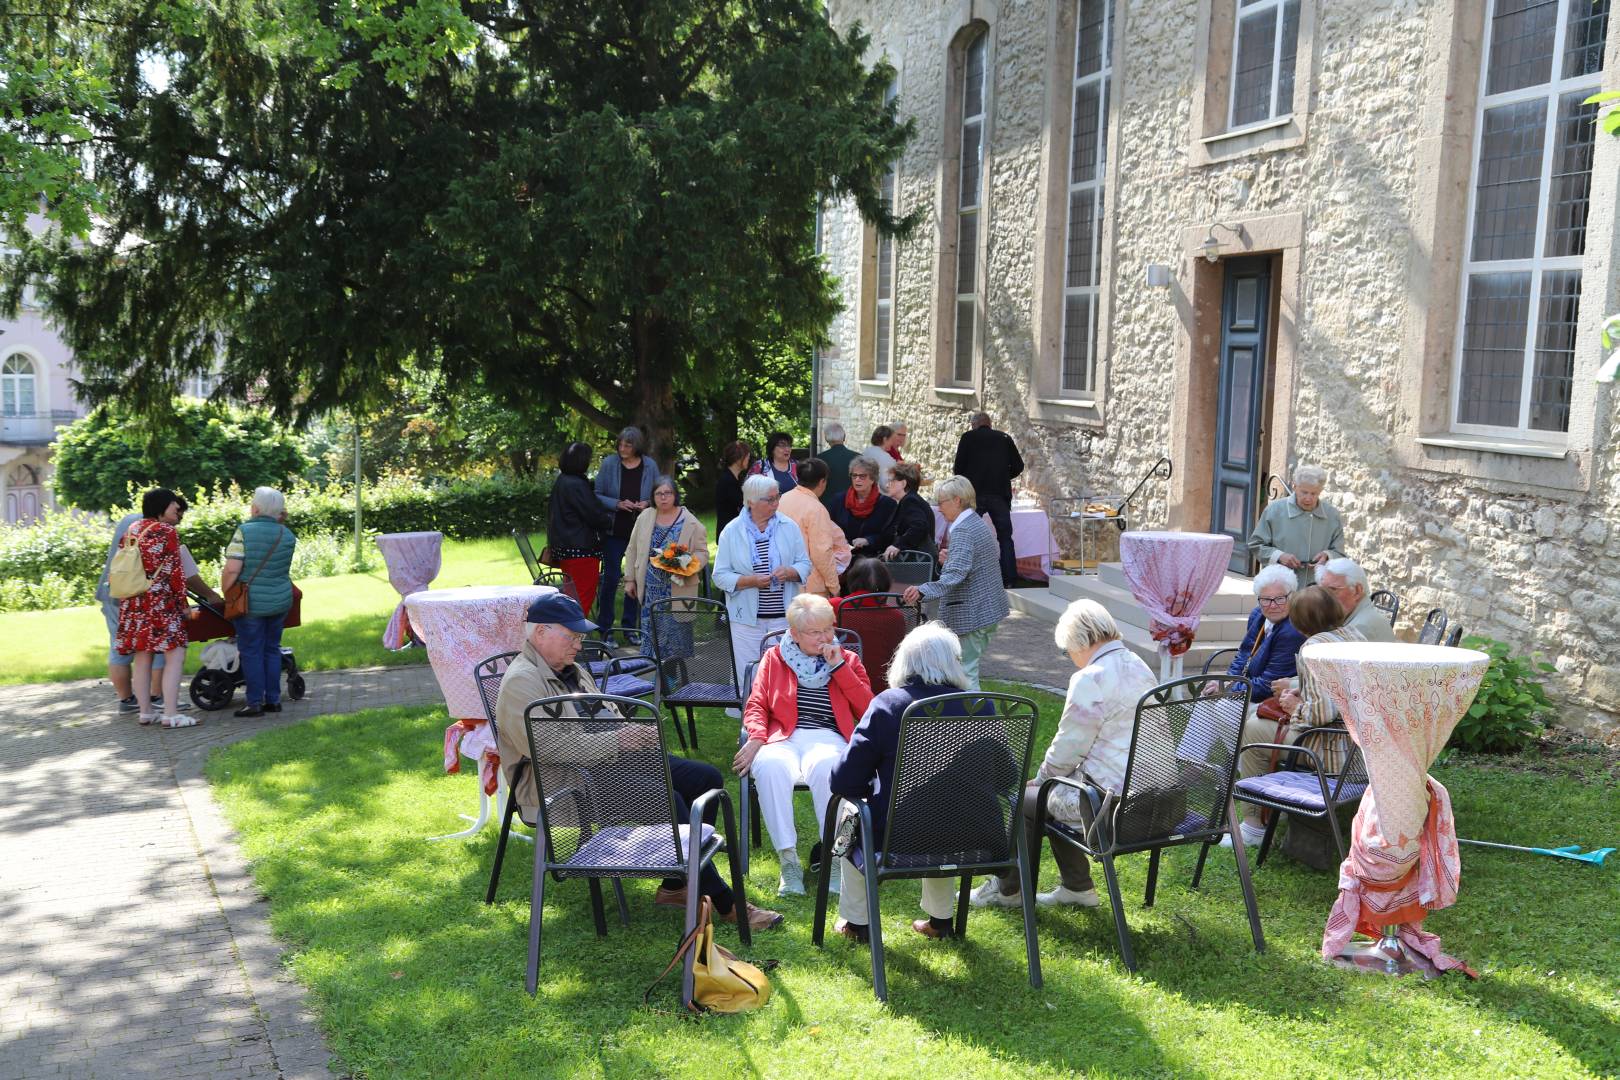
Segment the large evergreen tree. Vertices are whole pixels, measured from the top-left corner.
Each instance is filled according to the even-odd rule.
[[[88,393],[161,414],[179,377],[223,362],[222,392],[262,402],[289,419],[376,404],[405,364],[435,368],[452,388],[475,383],[517,409],[569,409],[606,430],[631,420],[646,426],[660,461],[674,457],[677,430],[754,393],[767,359],[809,349],[837,308],[831,283],[811,248],[815,200],[849,195],[881,230],[904,230],[879,199],[880,177],[911,134],[883,100],[891,70],[863,65],[864,36],[831,30],[814,0],[509,0],[499,3],[233,1],[191,5],[170,0],[163,19],[131,19],[109,28],[113,110],[95,159],[108,224],[88,246],[57,240],[31,247],[8,283],[14,300],[25,274],[35,275],[80,361]]]

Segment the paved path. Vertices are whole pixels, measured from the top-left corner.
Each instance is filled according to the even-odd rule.
[[[117,714],[105,680],[0,688],[0,774],[5,777],[0,822],[0,1080],[51,1078],[327,1077],[329,1055],[303,1001],[303,990],[282,972],[280,947],[268,930],[267,912],[201,772],[209,749],[314,715],[442,700],[427,666],[310,673],[306,701],[290,704],[279,717],[248,720],[212,713],[200,727],[170,731],[139,727],[131,714]],[[1067,681],[1069,663],[1055,651],[1049,624],[1017,613],[1004,622],[981,666],[986,677],[1062,686]]]

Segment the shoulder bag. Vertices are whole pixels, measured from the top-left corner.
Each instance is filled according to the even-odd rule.
[[[644,993],[644,1003],[649,1001],[652,990],[683,961],[688,951],[695,950],[693,1003],[690,1007],[694,1012],[713,1011],[723,1013],[738,1013],[763,1006],[770,999],[772,987],[768,978],[760,968],[737,957],[716,942],[712,922],[712,901],[706,896],[701,898],[696,927],[684,939],[671,961]],[[768,966],[774,966],[775,961],[767,961]]]
[[[285,526],[278,526],[278,536],[251,576],[244,581],[240,578],[225,590],[223,615],[228,620],[234,620],[249,615],[249,586],[263,569],[269,558],[276,550],[282,537],[286,531]]]

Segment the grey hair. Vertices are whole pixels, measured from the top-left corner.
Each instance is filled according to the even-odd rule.
[[[970,419],[970,426],[975,427],[988,427],[992,426],[992,420],[988,413],[983,411],[978,411],[973,413]]]
[[[1067,651],[1084,649],[1118,639],[1120,635],[1116,622],[1104,606],[1093,599],[1077,599],[1069,604],[1056,625],[1054,639],[1059,648]]]
[[[1329,573],[1342,578],[1347,587],[1360,586],[1364,592],[1369,589],[1368,579],[1364,570],[1353,560],[1345,557],[1328,560],[1317,572],[1319,578],[1321,573]]]
[[[916,682],[933,685],[948,685],[963,690],[973,689],[961,662],[961,643],[957,636],[939,622],[927,622],[908,633],[894,653],[888,673],[889,686],[900,687]]]
[[[1292,594],[1298,586],[1298,578],[1295,572],[1279,564],[1271,564],[1261,569],[1252,582],[1253,593],[1258,598],[1265,587],[1282,584],[1288,594]]]
[[[821,595],[807,592],[800,592],[787,607],[786,620],[793,631],[803,631],[817,625],[834,623],[836,615],[829,601]]]
[[[250,506],[253,513],[264,517],[279,518],[285,511],[285,498],[279,490],[266,486],[261,486],[254,490]]]
[[[750,476],[742,483],[742,493],[745,506],[749,506],[774,492],[780,492],[779,483],[772,477],[761,474],[755,474]]]
[[[905,421],[899,420],[888,425],[892,432],[898,433],[902,432],[909,433],[909,426]]]
[[[955,475],[935,486],[934,493],[936,502],[949,498],[960,498],[966,508],[976,509],[975,499],[976,495],[972,482],[964,476]]]
[[[878,478],[878,465],[870,459],[863,455],[855,458],[849,463],[848,470],[852,475],[858,471],[874,480]]]
[[[1319,486],[1325,486],[1327,482],[1327,473],[1322,467],[1310,464],[1304,464],[1296,467],[1293,476],[1295,486],[1302,483]]]
[[[834,421],[824,425],[824,437],[828,443],[843,444],[846,440],[846,430],[841,423]]]
[[[646,448],[646,441],[643,432],[638,428],[632,425],[622,429],[617,438],[617,442],[629,442],[638,456],[644,453]]]

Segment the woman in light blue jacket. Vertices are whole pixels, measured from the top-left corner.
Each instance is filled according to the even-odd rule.
[[[747,665],[759,660],[763,638],[771,631],[787,628],[786,611],[812,568],[803,536],[795,522],[776,511],[781,492],[774,478],[754,474],[742,486],[745,512],[724,527],[718,541],[718,552],[713,571],[713,582],[725,593],[739,683]]]

